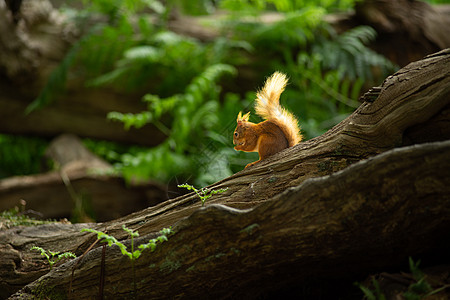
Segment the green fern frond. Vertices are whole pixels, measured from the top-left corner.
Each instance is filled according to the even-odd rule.
[[[56,97],[64,91],[69,71],[76,64],[81,68],[85,69],[88,78],[104,72],[104,71],[113,67],[115,62],[122,56],[122,53],[134,43],[133,35],[134,31],[132,26],[126,19],[122,19],[116,26],[106,26],[103,24],[96,26],[87,34],[74,44],[69,50],[61,62],[50,75],[46,84],[38,96],[27,108],[25,112],[28,114],[37,109],[43,108],[53,102]],[[115,72],[90,83],[93,85],[98,85],[110,82],[122,74],[124,70],[116,70]],[[103,43],[98,43],[99,38]]]
[[[127,131],[128,130],[132,127],[139,128],[141,128],[148,123],[152,121],[153,117],[151,113],[146,111],[143,112],[134,114],[129,113],[125,114],[123,114],[119,112],[112,112],[108,113],[107,118],[111,120],[120,121],[124,123],[124,127]]]
[[[93,79],[86,82],[86,86],[89,87],[93,87],[106,85],[111,84],[113,83],[126,74],[128,70],[124,68],[117,68],[117,69],[98,77]]]
[[[160,50],[154,47],[145,45],[146,46],[140,46],[132,47],[127,50],[123,53],[123,58],[116,62],[116,68],[111,71],[106,73],[91,80],[87,82],[87,86],[99,86],[111,84],[121,79],[130,75],[130,73],[134,73],[136,77],[139,72],[139,66],[153,63],[157,63],[162,58],[163,54]],[[130,78],[131,81],[135,78]]]
[[[159,119],[164,113],[172,111],[175,107],[181,100],[181,95],[176,95],[162,99],[156,95],[148,94],[147,94],[143,97],[143,101],[148,103],[148,110],[153,114],[155,119]]]
[[[124,59],[130,61],[141,61],[154,62],[159,60],[162,56],[162,54],[160,50],[155,47],[147,45],[143,45],[143,46],[132,47],[124,52]]]
[[[202,73],[193,79],[191,83],[186,87],[186,91],[184,95],[176,95],[163,99],[153,95],[146,95],[143,99],[148,103],[149,111],[133,114],[125,114],[118,112],[111,112],[107,115],[109,119],[123,122],[126,130],[132,127],[140,128],[150,122],[156,122],[162,114],[172,111],[178,104],[181,109],[175,109],[174,124],[174,130],[179,137],[176,139],[181,141],[182,137],[188,135],[189,128],[198,128],[200,124],[214,124],[211,119],[214,115],[212,112],[217,110],[217,105],[213,100],[204,105],[201,104],[205,99],[204,95],[214,89],[215,94],[217,88],[215,83],[224,73],[235,74],[236,70],[232,66],[221,64],[217,64],[209,67]],[[186,114],[186,108],[190,113]]]
[[[225,64],[216,64],[209,66],[200,74],[195,78],[191,82],[186,89],[186,95],[193,94],[197,94],[196,100],[199,100],[200,94],[204,93],[210,89],[212,84],[216,83],[219,78],[220,77],[227,74],[230,75],[236,75],[236,70],[233,66]]]
[[[83,45],[83,48],[79,55],[79,62],[85,70],[88,78],[91,78],[112,70],[115,66],[116,62],[121,58],[126,50],[136,45],[136,41],[134,37],[135,32],[133,26],[126,19],[122,19],[116,26],[103,26],[89,35],[86,41]],[[101,39],[101,43],[97,42]]]
[[[339,69],[343,76],[353,80],[359,78],[365,80],[372,80],[373,76],[371,71],[372,67],[378,67],[383,71],[384,75],[396,69],[395,65],[383,56],[365,46],[376,38],[376,31],[372,28],[368,26],[358,26],[340,35],[336,36],[330,40],[325,40],[313,46],[313,52],[321,56],[324,69]]]
[[[326,11],[318,7],[308,7],[295,12],[285,14],[283,19],[273,24],[262,25],[255,31],[256,37],[256,42],[259,44],[265,44],[267,48],[294,47],[305,46],[306,44],[314,39],[314,32],[319,25],[322,24],[322,19]]]
[[[70,68],[73,64],[78,53],[81,45],[84,41],[84,39],[82,39],[75,43],[65,56],[61,63],[56,68],[50,75],[48,80],[46,84],[36,99],[30,104],[26,107],[25,113],[28,114],[36,110],[44,107],[51,103],[62,91],[64,91],[68,73]]]
[[[184,93],[165,98],[161,98],[154,95],[145,95],[144,100],[148,103],[149,111],[138,114],[130,114],[110,113],[109,117],[123,122],[127,128],[131,126],[140,126],[148,121],[158,126],[159,118],[164,114],[170,114],[172,122],[167,130],[168,139],[160,145],[147,151],[140,152],[133,155],[123,155],[121,163],[116,165],[117,169],[122,172],[123,176],[129,180],[133,178],[155,178],[166,179],[172,174],[182,174],[195,167],[195,162],[192,157],[201,153],[202,140],[205,136],[204,131],[210,130],[218,121],[216,114],[219,106],[218,101],[220,89],[217,84],[218,80],[226,74],[232,75],[236,74],[236,69],[230,65],[222,64],[216,64],[208,67],[201,73],[197,75],[185,89]]]
[[[168,46],[175,46],[179,45],[179,44],[187,41],[194,42],[194,39],[187,37],[183,37],[173,32],[169,31],[162,31],[154,36],[153,41],[158,44]]]
[[[306,7],[319,6],[325,9],[329,12],[335,11],[336,9],[347,10],[352,7],[354,7],[354,2],[359,0],[318,0],[278,0],[223,0],[219,2],[221,8],[236,12],[256,13],[273,7],[280,12],[291,12],[299,10]]]

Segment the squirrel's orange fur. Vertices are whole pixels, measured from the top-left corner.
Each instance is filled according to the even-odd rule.
[[[268,78],[262,90],[258,91],[255,108],[257,114],[266,120],[257,124],[248,121],[250,113],[244,115],[240,112],[237,118],[237,126],[234,133],[233,142],[236,146],[233,149],[248,152],[258,152],[260,159],[257,161],[246,165],[246,168],[286,148],[293,146],[301,141],[302,137],[299,128],[297,119],[289,112],[280,106],[279,102],[280,94],[284,91],[287,81],[286,75],[276,71],[272,76]]]

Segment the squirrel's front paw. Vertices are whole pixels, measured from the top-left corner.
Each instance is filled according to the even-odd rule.
[[[254,162],[253,162],[246,165],[244,169],[248,169],[247,168],[252,166],[258,162],[258,161]]]

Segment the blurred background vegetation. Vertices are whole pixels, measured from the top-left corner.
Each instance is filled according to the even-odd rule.
[[[257,159],[257,153],[235,152],[231,141],[238,111],[252,111],[256,89],[262,86],[266,77],[276,70],[287,73],[291,81],[281,99],[282,104],[298,117],[305,137],[309,139],[322,134],[354,111],[359,104],[357,100],[360,94],[372,86],[379,85],[386,76],[394,72],[398,67],[366,46],[377,37],[375,30],[367,26],[360,26],[339,35],[323,20],[326,14],[352,10],[356,0],[178,0],[94,0],[83,2],[82,7],[61,6],[60,10],[86,32],[67,54],[58,68],[53,72],[39,97],[28,107],[28,112],[48,105],[63,90],[69,71],[81,78],[87,88],[100,86],[123,92],[145,92],[144,101],[148,109],[136,114],[112,111],[106,117],[115,122],[122,122],[125,128],[140,127],[151,122],[167,136],[163,143],[153,148],[88,139],[83,140],[88,148],[114,165],[116,172],[121,174],[128,180],[156,179],[164,183],[175,181],[192,183],[198,186],[204,186],[224,178],[240,170],[249,162]],[[49,141],[42,138],[0,135],[0,177],[38,173],[41,169],[41,157]],[[168,21],[174,13],[186,16],[210,15],[214,13],[221,17],[207,20],[203,26],[222,32],[217,38],[205,41],[177,34],[168,28]],[[243,71],[255,74],[255,83],[243,83],[236,79]],[[275,13],[280,17],[271,22],[260,22],[264,15]],[[254,113],[250,119],[255,122],[261,121]]]

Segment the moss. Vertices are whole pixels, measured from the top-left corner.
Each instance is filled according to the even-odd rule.
[[[55,290],[54,286],[48,284],[48,280],[39,280],[37,286],[32,289],[31,293],[35,296],[36,296],[36,299],[46,299],[59,300],[66,299],[66,295],[63,292]]]
[[[231,248],[230,251],[231,251],[235,254],[239,254],[242,252],[240,250],[235,248]]]
[[[343,145],[338,145],[334,151],[334,155],[337,156],[345,155],[344,154],[344,149]]]
[[[224,256],[226,256],[226,254],[224,253],[219,253],[213,256],[217,259],[218,259]]]
[[[273,176],[271,177],[267,180],[268,183],[272,183],[277,181],[279,179],[277,177]]]
[[[192,247],[191,247],[187,245],[183,245],[182,249],[184,250],[184,253],[191,253],[192,251]]]
[[[181,262],[177,260],[173,260],[166,257],[166,259],[161,263],[160,267],[160,271],[168,273],[175,271],[181,267]]]
[[[218,253],[214,255],[212,255],[206,258],[205,261],[208,262],[213,259],[218,259],[224,256],[226,256],[226,254],[221,252],[222,253]]]
[[[4,211],[0,213],[0,229],[8,229],[17,226],[32,226],[46,224],[54,223],[58,223],[58,221],[52,220],[37,220],[31,217],[21,214],[18,207],[12,209]]]
[[[187,269],[186,268],[186,272],[190,272],[195,270],[195,265],[193,265]]]
[[[331,166],[331,165],[330,161],[326,160],[328,161],[322,161],[318,163],[317,162],[317,167],[320,172],[324,172],[325,171],[330,170]]]
[[[245,233],[249,235],[253,234],[256,229],[260,227],[260,225],[256,223],[255,223],[253,224],[252,224],[241,230],[240,233]]]

